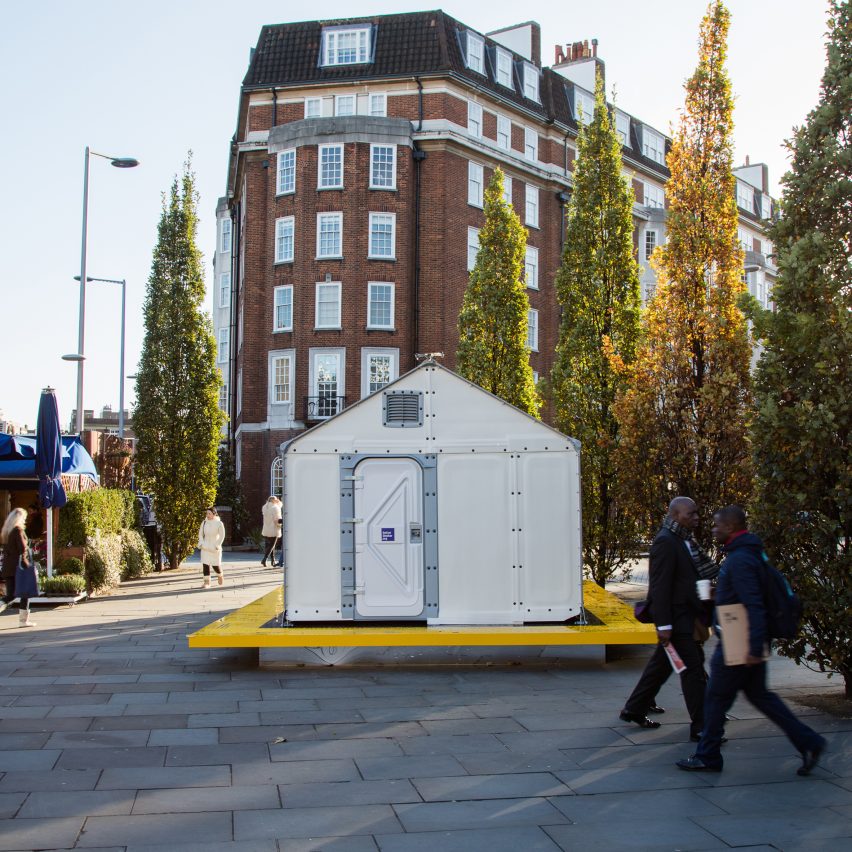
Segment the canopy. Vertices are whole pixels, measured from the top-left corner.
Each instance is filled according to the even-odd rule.
[[[0,433],[0,487],[3,487],[3,480],[14,479],[30,479],[37,480],[36,465],[36,437]],[[78,436],[61,436],[61,472],[63,476],[77,475],[89,478],[95,486],[100,483],[95,465],[91,457],[82,444]]]

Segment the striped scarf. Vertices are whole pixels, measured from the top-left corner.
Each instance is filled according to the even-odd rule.
[[[700,546],[693,536],[691,531],[667,516],[663,522],[663,526],[684,541],[692,559],[696,570],[701,579],[715,579],[719,572],[720,567]]]

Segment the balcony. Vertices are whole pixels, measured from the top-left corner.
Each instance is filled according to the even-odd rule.
[[[321,395],[319,396],[304,397],[304,418],[305,422],[316,422],[328,419],[343,410],[346,406],[346,396]]]

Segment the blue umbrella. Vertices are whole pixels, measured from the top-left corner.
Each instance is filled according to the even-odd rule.
[[[36,444],[36,473],[39,479],[39,500],[43,508],[60,508],[66,504],[67,497],[61,481],[62,465],[62,448],[57,401],[52,388],[47,388],[42,391],[38,410]]]

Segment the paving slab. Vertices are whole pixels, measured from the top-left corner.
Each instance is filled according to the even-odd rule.
[[[572,791],[550,773],[506,773],[506,774],[419,778],[411,780],[425,802],[446,801],[457,801],[560,796],[571,795]]]
[[[33,750],[8,750],[0,751],[0,772],[14,771],[47,770],[53,768],[63,752],[56,750]]]
[[[33,820],[18,819],[5,821],[0,835],[0,850],[27,850],[57,848],[70,848],[74,846],[85,818],[76,816],[65,818],[53,818]]]
[[[123,789],[135,790],[168,788],[189,788],[196,787],[229,786],[231,782],[231,766],[204,765],[187,767],[153,767],[139,768],[129,767],[104,769],[97,783],[97,789],[102,790]]]
[[[32,792],[18,814],[18,818],[41,819],[52,817],[70,817],[84,814],[91,816],[129,814],[134,802],[136,791],[103,791],[45,792]]]
[[[512,799],[395,805],[394,809],[407,832],[419,832],[521,825],[553,825],[569,822],[568,818],[548,801],[542,798],[516,798]]]
[[[439,755],[437,756],[372,758],[357,758],[355,762],[363,778],[369,780],[394,779],[407,779],[466,775],[467,772],[460,762],[450,755]]]
[[[390,805],[368,805],[360,806],[295,808],[280,810],[243,811],[234,813],[234,838],[238,841],[261,838],[303,838],[313,836],[343,836],[397,833],[402,831],[402,827]]]
[[[230,813],[192,813],[91,817],[85,820],[85,829],[77,843],[77,847],[95,847],[118,844],[126,846],[133,844],[159,844],[169,848],[180,843],[216,842],[233,840],[232,818]]]
[[[378,848],[372,836],[363,836],[340,837],[296,838],[286,838],[278,841],[278,847],[281,852],[378,852]]]
[[[260,764],[235,764],[232,768],[232,784],[237,785],[268,784],[292,784],[322,782],[339,782],[357,780],[362,778],[354,761],[350,759],[318,759],[306,761],[290,761]]]
[[[852,820],[828,808],[792,809],[787,808],[760,813],[699,817],[694,817],[694,822],[728,844],[734,846],[746,844],[769,844],[785,850],[797,845],[807,848],[816,841],[834,841],[837,850],[847,845],[838,841],[844,838],[852,838]]]
[[[129,844],[123,852],[163,852],[167,849],[167,852],[280,852],[276,840],[258,840],[256,841],[198,843],[186,843],[170,844],[166,848],[162,845],[138,844]]]
[[[499,829],[489,829],[423,832],[389,835],[379,835],[375,839],[381,852],[467,852],[542,852],[557,852],[561,848],[539,827],[507,827]]]
[[[388,804],[420,802],[421,797],[408,779],[394,780],[358,780],[324,783],[289,784],[279,786],[282,804],[286,808],[326,807],[330,806]]]
[[[218,812],[273,808],[281,806],[278,791],[275,786],[263,785],[230,787],[224,786],[186,789],[146,790],[139,791],[132,809],[133,814],[172,814],[202,812]]]
[[[166,747],[145,747],[123,748],[103,747],[105,748],[68,748],[63,750],[59,759],[56,764],[56,768],[67,769],[106,768],[119,767],[123,768],[151,766],[162,766],[166,756]]]
[[[549,825],[543,828],[562,850],[582,850],[586,852],[631,852],[648,852],[654,850],[679,850],[683,852],[694,852],[724,848],[712,832],[704,829],[688,818],[667,812],[666,818],[647,818],[624,820],[611,819],[558,826]]]
[[[9,819],[15,816],[18,812],[24,800],[29,795],[25,792],[2,792],[0,795],[0,819]]]

